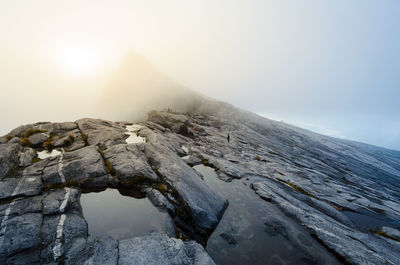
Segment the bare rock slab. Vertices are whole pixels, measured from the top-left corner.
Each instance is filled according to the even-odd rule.
[[[169,264],[174,265],[187,265],[191,264],[204,265],[214,265],[214,262],[205,251],[203,247],[194,241],[184,241],[174,238],[169,238],[167,235],[154,233],[148,236],[139,237],[120,241],[119,246],[119,265],[126,265],[134,264],[159,265]]]

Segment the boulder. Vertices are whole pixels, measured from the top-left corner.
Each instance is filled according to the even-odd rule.
[[[52,190],[46,193],[42,201],[43,207],[42,213],[45,215],[63,214],[64,213],[60,211],[60,207],[66,198],[67,192],[66,188],[62,189],[58,189]],[[71,209],[75,209],[76,211],[80,211],[80,206],[79,202],[81,193],[78,189],[68,188],[69,190],[68,196],[65,202],[65,208]]]
[[[149,113],[148,117],[148,121],[160,125],[165,128],[170,128],[168,129],[174,128],[175,130],[179,130],[179,127],[183,124],[188,121],[188,119],[185,115],[179,114],[175,114],[166,112],[158,111],[153,111]]]
[[[63,182],[70,183],[76,185],[89,181],[92,181],[97,178],[107,175],[102,157],[93,145],[73,151],[63,153],[60,157],[58,156],[50,161],[43,171],[43,181],[47,184],[53,185],[56,184],[63,184]]]
[[[0,220],[4,220],[1,218],[3,218],[7,215],[8,215],[7,219],[16,216],[21,216],[28,213],[41,213],[43,207],[42,206],[42,202],[44,195],[36,195],[38,196],[28,197],[21,197],[14,199],[11,203],[5,204],[0,205]]]
[[[127,138],[126,134],[126,130],[122,127],[112,122],[98,119],[82,119],[77,121],[76,122],[80,130],[83,134],[87,136],[87,140],[88,144],[94,146],[98,145],[103,150],[107,149],[109,146],[121,143],[125,143],[125,139]]]
[[[32,146],[35,146],[40,145],[45,142],[48,138],[46,134],[42,133],[36,133],[38,134],[34,134],[28,137],[28,139]]]
[[[104,155],[105,159],[109,161],[119,178],[121,186],[128,186],[136,184],[147,181],[148,182],[153,182],[158,181],[158,177],[150,166],[147,162],[147,158],[144,154],[136,144],[117,144],[105,150]]]
[[[16,169],[20,161],[19,160],[19,153],[21,149],[21,147],[17,144],[16,143],[12,144],[6,143],[8,144],[4,144],[0,145],[0,179],[2,179],[6,176],[10,174],[15,169]]]
[[[37,156],[37,154],[35,150],[31,148],[25,148],[20,152],[19,157],[19,162],[20,160],[19,166],[22,167],[26,167],[32,164],[33,163],[33,159]]]
[[[214,265],[215,263],[205,251],[203,247],[194,241],[184,241],[174,238],[169,238],[167,235],[155,233],[150,235],[120,241],[119,246],[119,257],[118,264],[123,265],[133,264],[160,265],[168,264],[181,265],[195,264],[198,265]]]
[[[60,123],[52,123],[52,132],[57,135],[61,135],[65,134],[70,133],[78,128],[78,125],[74,122],[64,122]]]
[[[192,168],[188,166],[175,154],[165,149],[161,146],[157,144],[145,144],[145,153],[152,166],[157,169],[157,170],[164,180],[176,190],[188,207],[192,218],[198,232],[202,233],[210,231],[214,229],[228,204],[227,200],[210,189],[204,182],[199,174]]]
[[[11,178],[0,181],[0,199],[4,199],[19,196],[31,196],[39,194],[42,190],[43,185],[41,181],[40,176],[26,176],[24,175],[18,178]]]

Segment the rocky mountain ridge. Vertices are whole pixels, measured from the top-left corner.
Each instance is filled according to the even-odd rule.
[[[75,122],[55,123],[39,123],[21,126],[0,138],[0,217],[1,221],[0,244],[0,262],[7,264],[49,264],[63,262],[67,264],[128,264],[134,259],[140,264],[215,264],[203,247],[223,216],[229,202],[204,182],[204,177],[192,167],[199,165],[212,167],[220,179],[229,182],[235,179],[248,180],[251,190],[264,200],[277,206],[287,217],[299,223],[321,244],[341,262],[352,264],[400,264],[400,231],[400,152],[327,137],[281,123],[268,120],[226,105],[220,112],[202,110],[197,112],[183,113],[168,111],[152,111],[146,121],[135,124],[94,119],[82,119]],[[125,240],[102,239],[90,237],[79,200],[81,192],[104,189],[108,187],[134,190],[146,195],[155,206],[169,213],[175,225],[175,236],[156,234]],[[288,228],[279,226],[280,220],[272,220],[266,230],[282,235]],[[233,243],[238,236],[233,233],[225,237]],[[129,143],[130,136],[146,140]],[[305,248],[304,253],[312,258],[312,251]],[[372,220],[370,226],[365,225],[365,218]],[[229,143],[226,138],[228,132],[232,136]]]

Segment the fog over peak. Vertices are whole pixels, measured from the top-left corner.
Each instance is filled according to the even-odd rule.
[[[271,118],[330,135],[400,150],[400,109],[398,105],[400,77],[398,73],[400,57],[399,1],[391,0],[382,3],[378,1],[307,1],[295,2],[287,0],[275,1],[203,1],[199,4],[191,1],[110,1],[65,1],[43,0],[40,5],[34,1],[22,0],[18,1],[4,1],[0,6],[0,31],[2,38],[0,44],[0,87],[4,102],[0,107],[3,125],[0,131],[5,133],[19,124],[45,120],[69,120],[83,117],[103,117],[98,110],[98,99],[103,97],[103,90],[110,81],[126,51],[134,50],[145,56],[166,75],[186,87],[216,99],[229,102],[236,106]],[[88,75],[72,76],[68,74],[83,72]]]
[[[2,72],[6,78],[0,81],[7,90],[9,100],[4,102],[2,112],[7,114],[2,119],[3,125],[0,134],[5,134],[19,125],[41,121],[71,121],[86,117],[99,118],[117,121],[127,121],[136,122],[146,118],[148,112],[154,109],[160,110],[168,108],[178,111],[196,113],[217,114],[224,118],[231,118],[234,114],[241,119],[260,119],[250,112],[241,110],[240,108],[256,111],[244,103],[240,104],[235,100],[230,99],[230,94],[226,96],[226,100],[234,103],[235,107],[230,103],[216,100],[201,93],[197,87],[195,91],[171,78],[143,55],[136,52],[131,51],[122,56],[121,60],[98,73],[82,78],[73,78],[65,76],[40,64],[40,61],[24,59],[23,67],[18,68],[18,76],[25,77],[10,79],[12,68]],[[359,141],[364,140],[342,135],[339,126],[346,121],[334,121],[329,128],[295,120],[289,118],[284,120],[286,124],[291,124],[327,135]],[[387,137],[388,141],[396,141],[398,134],[396,130],[388,131],[384,132],[393,136]],[[280,120],[276,118],[281,116],[259,111],[258,113],[265,117]],[[272,98],[268,98],[265,104],[267,109]],[[205,89],[205,93],[213,95],[209,90]],[[317,113],[315,117],[323,116],[323,113]],[[263,100],[261,95],[256,101]],[[349,124],[348,129],[353,125]],[[271,110],[275,109],[271,105]],[[372,132],[374,128],[370,128]]]
[[[145,114],[153,108],[163,107],[169,107],[171,100],[177,100],[177,98],[193,92],[177,83],[161,73],[159,69],[152,64],[143,56],[133,52],[126,55],[117,71],[111,79],[106,85],[100,99],[99,106],[99,113],[104,114],[106,118],[114,120],[130,120],[143,118]]]
[[[215,100],[192,90],[171,79],[163,73],[145,57],[135,52],[130,52],[124,58],[115,74],[107,84],[101,96],[100,102],[98,106],[98,112],[104,118],[112,120],[121,120],[136,121],[146,118],[148,112],[154,109],[159,110],[169,108],[176,111],[187,112],[187,111],[194,112],[214,111],[222,104],[227,104]]]

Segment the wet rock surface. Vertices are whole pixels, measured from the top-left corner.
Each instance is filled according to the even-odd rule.
[[[241,180],[235,179],[230,182],[226,182],[219,179],[214,169],[203,165],[194,167],[204,176],[205,183],[226,197],[229,201],[229,205],[216,229],[208,240],[206,250],[213,257],[217,264],[231,264],[235,265],[246,264],[276,264],[278,259],[281,263],[302,265],[311,264],[338,264],[338,261],[331,255],[314,239],[310,236],[306,230],[285,216],[277,207],[272,204],[267,203],[257,196],[251,188],[252,179],[248,178]]]
[[[117,264],[118,260],[131,264],[131,257],[140,256],[137,264],[147,264],[160,258],[155,264],[173,263],[178,264],[213,264],[212,260],[198,242],[169,238],[177,235],[175,226],[186,239],[194,238],[203,244],[216,225],[226,206],[227,202],[203,183],[197,172],[183,162],[173,149],[168,148],[167,138],[158,139],[158,135],[146,127],[142,127],[152,137],[153,141],[130,144],[126,143],[128,123],[117,123],[95,119],[82,119],[76,122],[58,123],[42,123],[20,126],[2,139],[0,146],[0,264],[50,264],[54,263],[77,264]],[[165,234],[127,241],[111,239],[107,240],[91,236],[81,206],[81,192],[108,188],[122,189],[127,195],[136,191],[147,195],[154,205],[170,217],[160,228]],[[148,242],[148,246],[139,242]]]
[[[399,203],[400,179],[400,152],[389,150],[368,145],[324,136],[279,122],[271,121],[246,112],[227,107],[219,112],[206,115],[190,115],[187,120],[169,120],[149,117],[151,121],[166,128],[166,134],[174,132],[174,125],[185,122],[196,137],[178,145],[186,147],[189,152],[181,158],[189,165],[195,166],[199,160],[205,165],[213,168],[220,179],[228,182],[240,179],[268,204],[275,205],[289,219],[303,226],[313,238],[313,243],[317,242],[341,262],[360,264],[396,264],[400,262],[398,253],[399,243],[395,238],[387,235],[381,227],[389,227],[397,232],[400,227]],[[299,245],[310,240],[303,237],[295,238],[290,234],[294,229],[293,225],[281,227],[285,220],[279,219],[270,221],[265,231],[286,239],[289,245],[299,240]],[[312,258],[313,253],[305,250],[305,260],[322,263]],[[230,142],[226,141],[227,132],[231,137]],[[242,240],[238,239],[238,252]],[[231,228],[218,233],[227,231],[232,234]],[[278,256],[277,260],[282,260],[282,256]]]
[[[152,111],[148,120],[135,127],[137,136],[145,138],[145,142],[127,144],[126,140],[132,132],[127,130],[130,123],[88,119],[62,123],[40,123],[20,126],[0,139],[0,264],[7,264],[165,264],[215,264],[203,247],[209,239],[207,250],[220,264],[235,264],[221,258],[217,249],[221,244],[224,253],[240,253],[245,247],[268,238],[272,243],[286,244],[290,250],[279,250],[264,259],[263,246],[254,247],[250,254],[260,259],[259,263],[332,264],[343,262],[351,264],[400,264],[399,228],[400,224],[400,152],[380,148],[359,143],[330,138],[226,106],[218,113],[189,114]],[[160,233],[120,240],[91,237],[83,214],[80,199],[82,191],[106,188],[133,189],[145,194],[154,205],[171,216],[179,239]],[[214,178],[223,183],[223,188],[216,188],[216,183],[207,180],[206,172],[199,172],[194,167],[200,164],[212,169]],[[241,192],[242,201],[235,201],[235,192]],[[252,223],[251,215],[260,217],[257,225]],[[297,254],[289,261],[285,255],[292,252]],[[46,151],[57,150],[46,157],[42,155]],[[257,231],[256,235],[246,235],[246,231]],[[235,211],[245,208],[249,209],[235,215]],[[231,137],[229,143],[226,138],[228,132]]]

